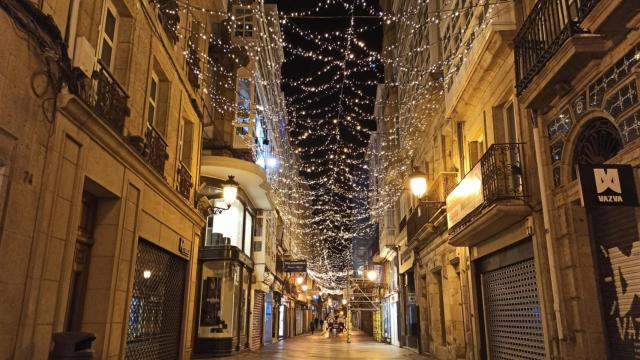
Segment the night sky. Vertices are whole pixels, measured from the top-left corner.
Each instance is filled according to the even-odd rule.
[[[281,24],[285,42],[285,62],[282,69],[283,85],[288,111],[288,128],[293,147],[298,150],[303,164],[298,175],[310,182],[309,187],[315,195],[310,200],[318,228],[344,234],[357,232],[367,222],[361,218],[368,213],[366,192],[368,176],[365,157],[369,136],[368,130],[375,130],[373,115],[376,88],[375,84],[382,81],[383,66],[375,55],[379,53],[382,41],[382,28],[381,19],[371,15],[372,7],[379,14],[378,1],[369,1],[365,10],[362,0],[354,1],[355,7],[352,28],[350,11],[340,1],[305,16],[290,16],[311,10],[326,1],[279,0],[266,2],[277,4],[281,20],[287,15],[285,24]],[[321,246],[327,248],[331,257],[338,259],[350,250],[352,238],[327,237],[323,239]],[[338,260],[328,266],[330,270],[341,271],[345,269],[346,262]],[[350,45],[347,47],[349,27],[353,29]],[[341,158],[346,148],[348,152],[346,158]],[[319,36],[321,41],[314,41],[313,36]],[[308,91],[311,87],[321,91]]]

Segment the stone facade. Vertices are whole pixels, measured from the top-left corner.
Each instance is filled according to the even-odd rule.
[[[118,20],[116,37],[108,73],[111,94],[126,95],[126,108],[114,103],[104,104],[106,93],[90,96],[92,91],[106,91],[87,78],[105,68],[97,63],[106,8],[103,1],[43,1],[41,9],[29,2],[17,1],[2,6],[0,21],[6,48],[0,71],[2,93],[0,131],[2,138],[2,230],[0,240],[1,268],[4,278],[0,283],[4,306],[1,311],[0,357],[20,359],[48,359],[53,333],[70,330],[88,331],[97,335],[93,347],[96,359],[122,358],[129,349],[127,341],[132,335],[128,326],[133,294],[140,272],[135,266],[143,261],[137,256],[141,242],[155,244],[158,252],[185,264],[186,275],[176,283],[183,288],[181,316],[171,324],[179,333],[176,357],[190,358],[197,247],[204,220],[194,206],[193,182],[198,178],[202,114],[200,93],[187,80],[187,63],[182,50],[186,40],[172,42],[156,15],[159,8],[148,2],[114,1],[111,6]],[[148,134],[150,75],[151,68],[162,74],[162,81],[166,86],[163,129],[156,129],[161,135],[162,150],[150,148]],[[80,252],[80,235],[87,220],[91,225],[91,231],[83,241],[92,244],[87,252]],[[182,16],[179,23],[183,26],[204,19]],[[89,220],[85,216],[86,199],[92,199]],[[124,118],[121,129],[110,120]],[[191,181],[183,182],[186,168]],[[72,65],[85,67],[86,75]],[[51,14],[52,23],[42,14]],[[84,273],[84,283],[76,281]]]

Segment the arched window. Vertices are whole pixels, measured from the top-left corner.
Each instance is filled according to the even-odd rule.
[[[573,153],[572,170],[572,179],[576,179],[576,173],[575,166],[581,164],[602,164],[617,154],[622,149],[623,145],[621,137],[617,128],[608,119],[602,118],[596,118],[589,121],[582,129],[577,139],[576,146]]]

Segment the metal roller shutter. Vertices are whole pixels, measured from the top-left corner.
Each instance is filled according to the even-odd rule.
[[[125,359],[130,360],[174,360],[179,358],[180,344],[183,314],[184,287],[186,272],[186,261],[149,242],[140,239],[138,244],[133,291],[130,307]]]
[[[534,259],[529,259],[491,271],[482,274],[483,290],[488,340],[489,354],[491,359],[516,359],[520,360],[529,359],[545,359],[543,331],[538,297]]]
[[[250,344],[250,349],[255,350],[259,349],[261,345],[263,327],[264,301],[265,297],[265,293],[261,291],[257,290],[254,293],[254,301],[252,313],[251,339]]]
[[[640,325],[636,319],[640,318],[640,243],[638,233],[638,226],[634,208],[617,208],[603,207],[590,210],[593,232],[596,244],[603,314],[608,338],[610,358],[618,360],[633,359],[640,359]]]

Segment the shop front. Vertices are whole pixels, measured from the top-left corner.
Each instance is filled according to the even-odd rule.
[[[541,306],[539,292],[543,292],[539,278],[543,275],[539,269],[541,262],[536,256],[535,247],[545,238],[535,235],[535,216],[527,202],[526,178],[522,174],[524,154],[519,144],[493,144],[447,197],[447,219],[450,245],[457,247],[468,247],[471,261],[471,277],[472,311],[475,315],[473,324],[477,341],[474,348],[479,358],[498,358],[506,354],[514,358],[545,359],[547,352],[544,321],[545,309]],[[447,265],[447,271],[437,272],[439,294],[450,293],[444,285],[454,285],[443,280],[444,274],[452,278],[454,267]],[[443,313],[441,324],[446,324],[447,313]],[[443,325],[443,335],[448,330]],[[441,302],[449,300],[445,295]],[[515,167],[520,171],[512,171]]]
[[[225,355],[247,348],[251,339],[249,314],[252,306],[257,303],[251,301],[252,289],[251,280],[255,265],[250,257],[253,231],[253,210],[244,192],[239,188],[237,199],[230,204],[223,204],[216,196],[219,183],[217,179],[206,178],[204,181],[207,185],[202,192],[207,194],[213,206],[224,210],[215,212],[207,218],[203,243],[198,254],[198,292],[195,324],[194,357],[216,356]],[[258,303],[261,309],[263,303]]]
[[[420,322],[419,317],[418,307],[416,299],[416,290],[414,272],[414,265],[415,255],[413,249],[403,248],[400,254],[400,264],[399,271],[401,280],[402,302],[402,328],[403,328],[401,345],[418,351],[419,327]]]
[[[382,299],[382,333],[384,341],[390,344],[398,346],[400,345],[398,337],[398,293],[394,293]]]

